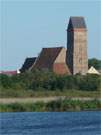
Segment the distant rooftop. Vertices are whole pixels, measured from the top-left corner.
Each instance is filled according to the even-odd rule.
[[[14,71],[0,71],[0,74],[8,75],[9,76],[15,75],[19,72],[16,70]]]
[[[29,69],[34,63],[36,59],[36,57],[31,57],[33,58],[26,58],[24,63],[21,69],[19,70],[22,72],[23,72]]]

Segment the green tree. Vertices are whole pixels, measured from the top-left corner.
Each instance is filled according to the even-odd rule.
[[[89,68],[92,66],[99,70],[100,68],[101,70],[101,60],[95,59],[97,58],[93,58],[88,60],[88,64]]]

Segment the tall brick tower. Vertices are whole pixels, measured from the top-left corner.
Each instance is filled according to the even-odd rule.
[[[83,17],[70,17],[70,18],[67,30],[67,63],[70,70],[73,75],[74,73],[74,75],[78,73],[82,74],[86,74],[88,70],[88,64],[87,49],[87,30],[85,22]]]

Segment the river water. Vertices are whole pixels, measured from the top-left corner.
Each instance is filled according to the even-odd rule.
[[[40,113],[36,112],[12,113],[0,113],[0,135],[101,135],[101,111],[88,111],[84,112],[60,112],[62,113],[56,112],[47,112],[43,113],[39,112]]]

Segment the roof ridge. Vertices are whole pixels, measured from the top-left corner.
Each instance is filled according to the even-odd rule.
[[[44,47],[41,49],[50,49],[61,48],[66,48],[63,46],[59,46],[61,47]]]
[[[70,18],[85,18],[82,16],[70,16]]]

